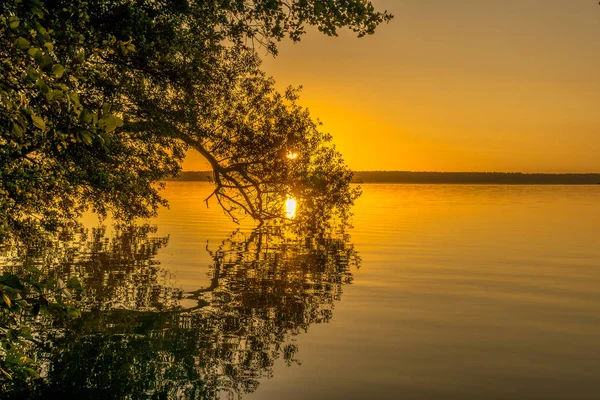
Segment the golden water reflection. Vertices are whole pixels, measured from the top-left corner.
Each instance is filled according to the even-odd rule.
[[[291,219],[295,218],[297,207],[297,200],[292,197],[288,197],[288,198],[285,203],[286,217],[286,218]]]

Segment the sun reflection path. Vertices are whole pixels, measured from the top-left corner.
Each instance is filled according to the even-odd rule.
[[[291,219],[295,217],[296,213],[297,203],[295,199],[290,197],[289,196],[285,203],[286,214],[286,218]]]
[[[291,198],[288,194],[285,204],[285,210],[286,218],[291,219],[295,218],[297,206],[297,202],[292,196]],[[289,150],[286,156],[289,160],[295,160],[298,156],[297,152],[290,151]]]

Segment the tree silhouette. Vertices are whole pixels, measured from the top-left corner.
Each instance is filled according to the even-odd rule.
[[[378,24],[391,20],[390,14],[377,12],[368,0],[249,1],[59,0],[7,0],[0,3],[0,215],[0,236],[39,236],[40,232],[55,232],[75,222],[83,210],[91,209],[103,216],[110,212],[124,220],[154,215],[164,200],[160,195],[161,179],[178,174],[186,150],[192,147],[204,155],[214,170],[215,197],[232,218],[244,213],[262,222],[282,218],[281,203],[289,194],[305,198],[307,213],[325,218],[346,211],[357,193],[349,188],[351,173],[308,112],[296,104],[297,92],[277,93],[273,81],[262,72],[254,44],[260,42],[269,53],[276,54],[276,42],[285,38],[299,40],[308,25],[334,36],[339,28],[348,27],[361,36],[373,33]],[[290,150],[299,155],[292,164],[285,156]]]

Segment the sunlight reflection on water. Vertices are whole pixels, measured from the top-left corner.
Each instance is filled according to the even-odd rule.
[[[291,219],[295,218],[297,206],[297,202],[293,197],[292,199],[291,197],[286,200],[285,205],[286,214],[286,218]]]

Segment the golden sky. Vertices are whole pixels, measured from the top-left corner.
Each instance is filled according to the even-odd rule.
[[[344,31],[335,39],[310,31],[299,44],[282,41],[278,58],[266,56],[264,67],[277,81],[280,88],[290,85],[304,85],[301,102],[324,123],[323,130],[333,133],[335,142],[350,167],[357,170],[576,172],[600,172],[600,5],[594,0],[375,0],[374,4],[393,13],[395,17],[391,23],[380,27],[375,36],[359,39]],[[199,155],[190,155],[183,165],[185,170],[209,170]]]

